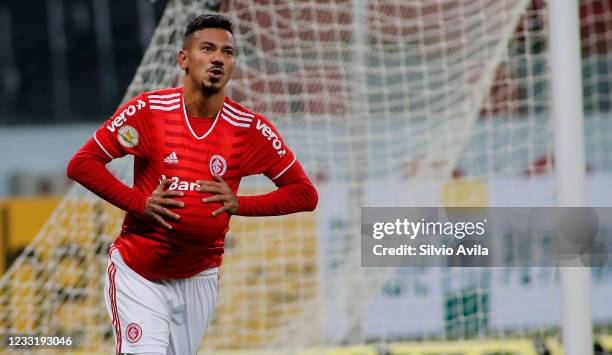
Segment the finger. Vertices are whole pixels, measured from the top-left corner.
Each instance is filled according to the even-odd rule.
[[[214,180],[221,183],[225,183],[224,179],[219,175],[213,174],[212,176]]]
[[[159,215],[160,215],[171,218],[175,220],[179,220],[180,218],[180,216],[164,207],[158,205],[154,205],[153,207],[153,211]]]
[[[228,200],[228,197],[225,195],[214,195],[216,196],[212,196],[205,198],[203,198],[202,201],[206,203],[215,202],[224,202]]]
[[[218,182],[207,180],[197,180],[196,183],[201,187],[206,187],[204,188],[213,187],[223,187]]]
[[[169,207],[176,207],[180,208],[184,207],[184,202],[166,198],[161,198],[157,204],[162,206]]]
[[[196,191],[202,192],[207,186],[211,186],[213,182],[212,181],[204,180],[196,180],[196,184],[199,186],[196,189]]]
[[[197,180],[196,183],[201,186],[214,186],[218,184],[217,182],[208,180]]]
[[[197,190],[201,192],[208,192],[218,194],[225,194],[228,192],[225,188],[214,185],[209,185],[205,186],[200,186]]]
[[[216,217],[218,215],[222,213],[230,210],[230,205],[226,205],[212,212],[212,215]]]
[[[171,179],[164,179],[156,189],[158,191],[162,191],[167,190],[172,183],[174,181]]]
[[[172,226],[165,221],[162,217],[156,214],[153,214],[153,218],[161,225],[167,229],[172,229]]]
[[[159,196],[164,197],[180,197],[184,196],[184,192],[182,191],[170,190],[166,190],[159,194]]]

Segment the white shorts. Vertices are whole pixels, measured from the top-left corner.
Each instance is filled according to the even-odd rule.
[[[144,278],[128,267],[124,262],[118,250],[112,247],[105,282],[104,292],[107,310],[111,318],[115,337],[117,354],[126,353],[134,354],[143,353],[174,354],[196,354],[207,326],[212,318],[216,305],[218,293],[218,268],[211,268],[189,278],[154,282]]]

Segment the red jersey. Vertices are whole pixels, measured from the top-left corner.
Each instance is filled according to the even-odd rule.
[[[134,189],[148,196],[165,177],[173,181],[169,189],[184,191],[185,195],[176,199],[185,202],[184,208],[172,209],[181,216],[180,221],[166,221],[174,227],[171,231],[143,220],[130,212],[126,216],[120,233],[114,244],[118,249],[127,265],[145,278],[153,280],[190,277],[208,268],[220,266],[223,252],[224,238],[229,226],[230,216],[226,213],[213,217],[212,212],[221,207],[222,203],[203,203],[202,199],[212,194],[196,191],[196,180],[213,180],[212,174],[220,174],[236,195],[242,177],[262,173],[273,180],[288,170],[295,161],[295,156],[285,144],[275,127],[262,116],[254,113],[226,97],[223,106],[208,131],[200,136],[193,130],[185,110],[182,88],[172,88],[138,95],[118,109],[114,115],[94,133],[94,139],[110,158],[118,158],[128,154],[134,155]]]

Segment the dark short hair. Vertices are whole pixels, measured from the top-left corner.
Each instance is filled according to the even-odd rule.
[[[230,19],[225,16],[218,14],[203,14],[193,19],[187,26],[184,33],[183,42],[183,46],[188,41],[193,33],[199,30],[207,28],[220,28],[225,30],[229,32],[233,35],[233,25]]]

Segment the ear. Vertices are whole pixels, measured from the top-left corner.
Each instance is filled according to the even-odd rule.
[[[188,67],[188,61],[187,54],[185,50],[181,49],[178,53],[177,55],[177,59],[179,66],[182,70],[186,70]]]

